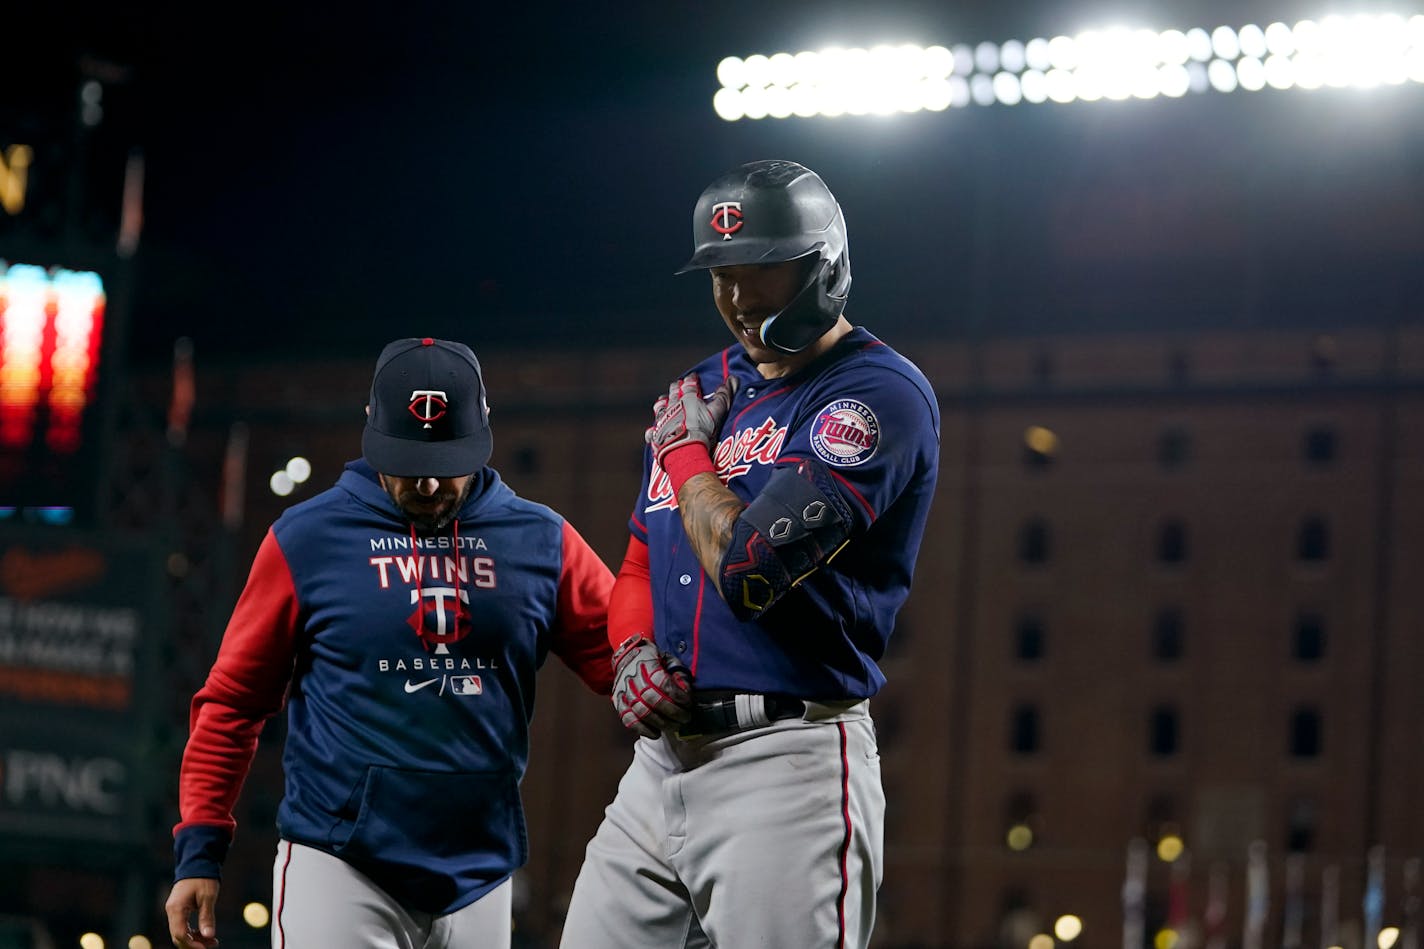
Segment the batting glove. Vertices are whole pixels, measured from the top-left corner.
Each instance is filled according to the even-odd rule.
[[[673,731],[690,718],[691,680],[687,668],[670,655],[660,652],[654,643],[641,634],[635,634],[624,640],[611,658],[615,670],[612,700],[624,726],[643,737],[657,738],[663,730]]]
[[[702,444],[710,453],[715,447],[722,422],[726,417],[738,386],[737,378],[731,375],[704,401],[698,376],[694,373],[672,383],[666,396],[660,396],[653,406],[654,424],[645,431],[645,440],[652,448],[660,465],[670,452],[694,444]]]

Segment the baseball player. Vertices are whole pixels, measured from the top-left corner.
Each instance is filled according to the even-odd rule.
[[[475,355],[463,344],[427,338],[398,340],[385,347],[375,366],[360,460],[348,463],[335,486],[281,514],[262,542],[206,683],[193,700],[179,789],[181,821],[175,828],[176,881],[165,906],[175,947],[214,947],[219,871],[236,827],[232,812],[264,722],[286,702],[285,793],[279,809],[271,936],[273,949],[486,949],[511,945],[511,874],[527,860],[527,840],[518,786],[526,767],[536,671],[552,650],[596,692],[608,695],[612,680],[605,611],[614,576],[569,523],[549,508],[518,497],[487,464],[492,445],[484,387]]]
[[[885,684],[878,662],[906,596],[937,478],[940,415],[932,387],[913,364],[842,315],[851,281],[845,225],[838,203],[815,172],[790,161],[756,161],[717,177],[701,195],[693,215],[695,253],[681,272],[710,269],[715,306],[737,343],[697,364],[657,400],[628,548],[610,599],[609,632],[615,651],[614,701],[625,725],[639,735],[630,767],[586,852],[561,939],[564,949],[664,949],[668,947],[865,947],[870,939],[881,872],[884,800],[868,699]]]

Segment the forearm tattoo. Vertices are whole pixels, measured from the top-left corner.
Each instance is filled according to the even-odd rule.
[[[691,477],[682,486],[678,494],[678,505],[685,530],[694,552],[707,575],[715,581],[719,579],[721,563],[732,537],[735,522],[745,508],[745,503],[732,492],[713,474],[704,472]]]

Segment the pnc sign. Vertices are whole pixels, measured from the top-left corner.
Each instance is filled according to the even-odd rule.
[[[0,804],[6,810],[56,812],[74,815],[107,816],[119,815],[123,807],[127,773],[123,762],[107,756],[76,756],[13,748],[0,752]]]

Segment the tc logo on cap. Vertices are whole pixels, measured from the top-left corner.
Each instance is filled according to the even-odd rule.
[[[489,461],[492,445],[485,391],[478,360],[466,344],[428,337],[398,339],[385,347],[377,361],[368,400],[366,424],[362,436],[362,457],[379,473],[403,477],[457,477],[477,472]]]
[[[741,202],[722,202],[713,206],[713,216],[710,222],[711,227],[717,232],[723,235],[723,240],[731,240],[731,235],[741,229],[743,225],[743,215],[741,209]]]
[[[448,408],[448,399],[445,391],[438,390],[416,389],[411,394],[408,409],[415,417],[424,423],[423,428],[428,429],[432,427],[430,423],[437,420],[445,415]]]

